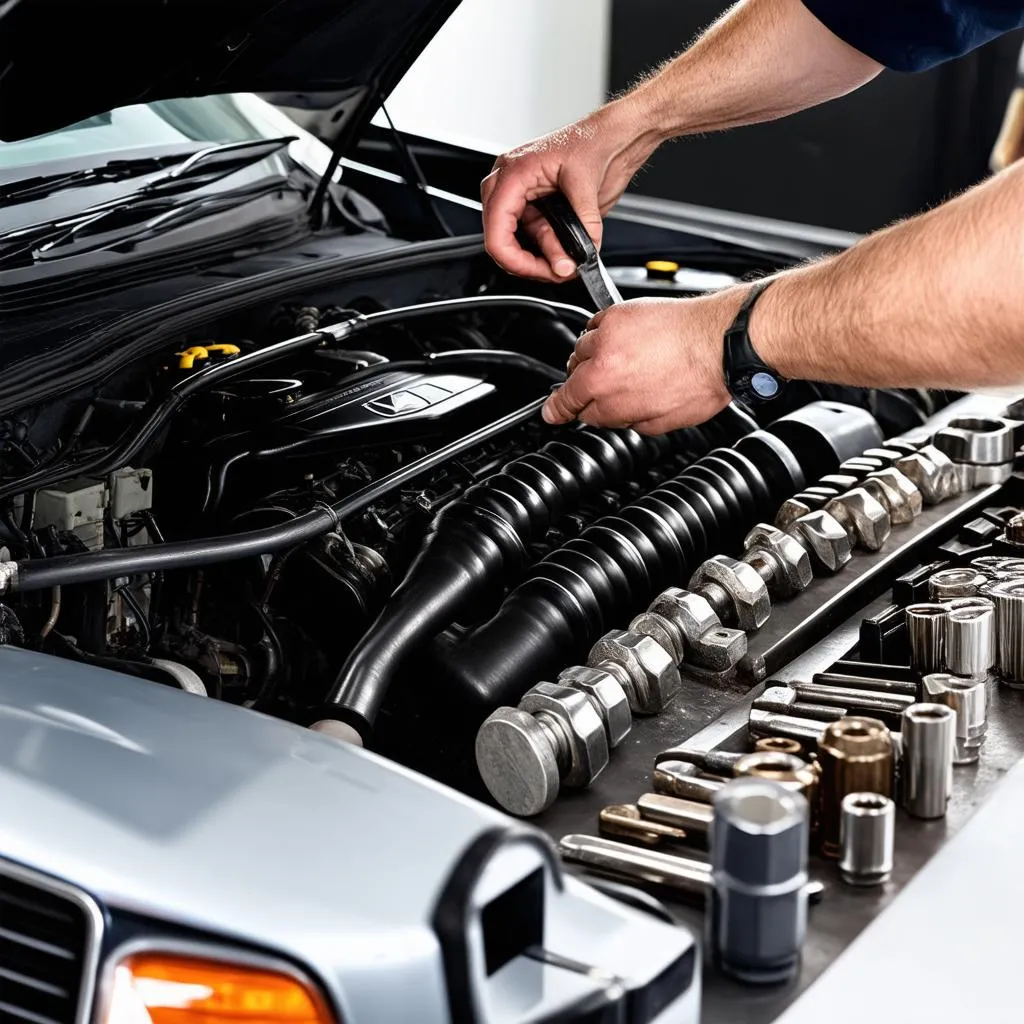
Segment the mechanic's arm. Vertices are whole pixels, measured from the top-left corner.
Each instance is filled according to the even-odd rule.
[[[942,206],[866,238],[842,254],[778,275],[753,308],[750,338],[760,357],[786,377],[862,386],[971,388],[1024,381],[1024,222],[1014,212],[1024,208],[1024,164],[1018,163]],[[705,421],[729,403],[722,370],[723,337],[750,286],[738,286],[695,299],[633,300],[598,314],[578,344],[569,381],[549,398],[543,414],[550,423],[578,417],[585,422],[607,426],[635,425],[644,432],[657,433]]]
[[[578,122],[499,157],[494,170],[482,183],[486,249],[508,272],[553,282],[573,275],[575,269],[544,221],[527,203],[558,188],[565,192],[598,245],[602,235],[602,218],[623,193],[634,175],[660,144],[669,138],[768,120],[838,97],[871,80],[883,67],[840,39],[811,14],[800,0],[740,0],[680,56],[625,95]],[[546,259],[535,258],[520,247],[514,236],[520,219],[537,239]]]

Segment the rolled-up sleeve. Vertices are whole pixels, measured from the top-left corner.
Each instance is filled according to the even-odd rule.
[[[804,5],[833,33],[861,52],[889,68],[900,71],[920,71],[964,54],[1000,35],[1024,25],[1024,4],[987,0],[959,3],[948,0],[803,0]]]

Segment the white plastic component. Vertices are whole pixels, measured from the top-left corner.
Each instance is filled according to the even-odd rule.
[[[110,477],[110,506],[112,518],[117,521],[137,512],[152,508],[152,470],[143,468],[137,469],[126,467],[112,473]]]
[[[53,525],[58,531],[73,531],[91,551],[103,548],[103,520],[107,499],[107,488],[104,483],[85,479],[76,479],[59,486],[41,490],[36,494],[35,528],[39,530]]]

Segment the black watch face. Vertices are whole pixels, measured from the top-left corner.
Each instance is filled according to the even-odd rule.
[[[757,397],[763,400],[768,400],[777,396],[781,389],[781,384],[775,376],[767,372],[761,371],[753,374],[750,380],[751,389]]]

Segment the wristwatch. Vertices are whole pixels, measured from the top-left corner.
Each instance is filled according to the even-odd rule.
[[[752,311],[758,299],[771,284],[773,280],[764,280],[753,286],[724,337],[723,363],[726,386],[735,399],[745,404],[754,405],[770,401],[778,397],[789,381],[762,360],[755,350],[749,336],[749,323]]]

